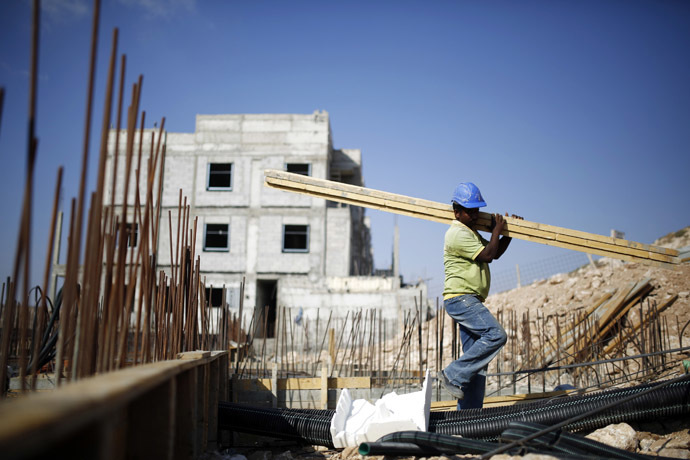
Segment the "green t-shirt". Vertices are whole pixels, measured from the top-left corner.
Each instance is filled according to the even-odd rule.
[[[488,295],[491,279],[488,263],[474,260],[489,242],[474,231],[455,219],[445,234],[444,247],[444,256],[445,278],[443,295],[445,299],[465,294],[477,295],[483,302]]]

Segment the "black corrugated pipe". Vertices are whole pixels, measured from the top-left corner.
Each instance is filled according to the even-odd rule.
[[[482,454],[495,449],[498,444],[490,442],[470,439],[455,436],[419,431],[400,431],[383,436],[375,442],[360,443],[359,451],[360,455],[415,455],[436,456],[444,454],[451,455],[460,453],[467,454]],[[519,448],[509,452],[514,455],[519,454]],[[420,454],[414,454],[412,445],[416,447]]]
[[[412,431],[404,431],[387,435],[375,442],[360,444],[358,452],[361,455],[406,455],[431,456],[469,454],[484,454],[495,450],[499,445],[499,443],[467,439],[455,436],[435,433]],[[509,455],[524,455],[528,453],[556,456],[561,460],[580,460],[585,457],[581,455],[574,455],[548,448],[544,448],[537,444],[529,444],[514,447],[506,451]],[[590,460],[602,459],[606,458],[593,455],[585,456]],[[650,458],[647,460],[659,460]]]
[[[678,377],[659,382],[654,385],[647,385],[645,389],[603,403],[588,411],[583,411],[569,418],[564,419],[541,430],[539,430],[525,437],[505,444],[498,447],[493,451],[481,455],[479,460],[486,460],[500,453],[508,450],[516,446],[520,446],[531,440],[574,424],[610,410],[636,399],[654,392],[658,393],[661,388],[676,386],[679,383],[690,381],[690,375],[681,375]]]
[[[500,445],[493,442],[474,440],[444,434],[414,431],[402,431],[384,436],[375,442],[361,443],[358,451],[360,455],[406,455],[429,456],[467,454],[485,454],[494,450]],[[516,445],[505,452],[511,455],[540,454],[554,456],[560,459],[578,459],[655,460],[669,460],[662,457],[652,456],[625,451],[582,436],[557,430]],[[512,422],[500,436],[500,442],[510,442],[524,438],[548,427],[537,424],[521,422]]]
[[[629,401],[601,411],[565,426],[568,431],[575,431],[598,428],[614,423],[636,421],[660,417],[676,416],[690,413],[690,374],[688,378],[668,384],[662,382],[623,389],[606,391],[582,396],[569,396],[530,403],[493,408],[431,413],[428,430],[432,433],[458,435],[467,438],[489,441],[496,440],[513,420],[552,425],[607,405],[659,385],[663,387]],[[257,434],[278,438],[290,439],[314,445],[333,447],[330,431],[330,422],[335,412],[330,410],[278,409],[257,407],[221,402],[219,406],[219,425],[221,429]]]
[[[256,407],[226,402],[219,402],[219,429],[261,435],[275,438],[295,440],[300,442],[334,448],[330,431],[330,423],[335,411],[327,410],[291,409]]]
[[[627,451],[575,434],[560,430],[556,430],[527,441],[531,453],[537,450],[544,453],[560,456],[564,454],[580,458],[600,458],[624,460],[662,460],[666,457],[651,456]],[[546,426],[538,424],[523,422],[512,422],[506,430],[500,436],[500,441],[505,442],[519,441],[534,433],[544,430]]]
[[[552,425],[580,414],[597,409],[615,401],[639,393],[656,386],[664,386],[656,390],[574,422],[564,427],[567,431],[576,431],[599,428],[614,423],[629,422],[661,417],[675,416],[690,413],[690,374],[688,377],[665,386],[663,382],[641,385],[623,389],[611,390],[580,396],[570,396],[516,405],[482,409],[471,409],[459,411],[435,412],[430,413],[429,431],[445,434],[458,435],[468,438],[488,440],[495,440],[511,421],[524,421],[547,425]]]
[[[383,456],[414,456],[418,457],[439,456],[444,453],[433,447],[423,446],[408,442],[377,441],[375,442],[369,442],[361,443],[358,449],[358,453],[363,456]]]

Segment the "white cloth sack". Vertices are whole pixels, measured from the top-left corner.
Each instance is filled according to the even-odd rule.
[[[400,431],[427,431],[430,410],[432,389],[429,380],[429,371],[427,370],[421,391],[402,395],[398,395],[394,392],[387,394],[373,404],[363,399],[353,400],[347,388],[342,390],[330,427],[333,443],[336,448],[353,447],[359,446],[363,442],[374,442],[384,435]]]

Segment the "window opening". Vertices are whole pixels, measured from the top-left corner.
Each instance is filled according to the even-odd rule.
[[[222,307],[223,299],[223,288],[206,287],[205,290],[205,297],[208,307]]]
[[[311,176],[311,164],[305,163],[286,163],[286,170],[287,172],[299,174],[307,176]]]
[[[229,224],[205,224],[205,232],[204,251],[228,251],[229,247]]]
[[[209,163],[208,167],[207,190],[232,190],[232,163]]]
[[[133,248],[137,246],[138,238],[138,224],[134,223],[125,223],[124,225],[125,229],[125,233],[126,247]],[[118,237],[116,239],[116,243],[119,247],[119,234],[120,228],[118,225],[117,230]]]
[[[309,225],[283,225],[283,252],[308,252],[309,248]]]
[[[255,317],[260,319],[258,323],[262,326],[257,328],[256,336],[263,338],[264,334],[263,324],[266,323],[265,332],[265,338],[275,338],[277,305],[277,280],[257,280],[256,305]]]

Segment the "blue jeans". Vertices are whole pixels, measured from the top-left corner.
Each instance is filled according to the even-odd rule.
[[[490,312],[477,297],[470,295],[462,295],[443,301],[446,312],[460,325],[461,339],[463,347],[463,353],[460,358],[450,363],[444,370],[445,375],[453,384],[462,388],[466,398],[458,402],[458,409],[482,407],[486,379],[485,375],[488,364],[496,355],[500,348],[507,342],[507,335],[502,327]]]

